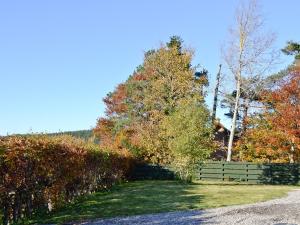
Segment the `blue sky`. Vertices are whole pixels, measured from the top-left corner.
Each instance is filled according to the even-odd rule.
[[[160,43],[168,41],[169,36],[180,35],[184,40],[186,45],[195,49],[196,53],[194,63],[199,63],[209,70],[212,79],[221,60],[220,51],[221,44],[226,40],[228,27],[232,24],[235,9],[238,4],[237,0],[209,0],[204,1],[190,0],[158,0],[146,1],[136,0],[118,1],[114,0],[108,1],[91,0],[83,1],[67,0],[35,1],[29,0],[23,1],[10,0],[12,1],[0,1],[0,94],[1,98],[0,111],[0,135],[15,133],[38,132],[49,132],[88,129],[94,126],[98,117],[104,114],[104,106],[101,99],[119,83],[125,80],[142,61],[144,51],[153,48],[159,47]],[[296,0],[275,1],[269,0],[262,0],[263,11],[266,18],[267,27],[276,32],[278,37],[275,44],[279,50],[289,40],[300,41],[299,16],[300,1]],[[284,64],[290,62],[292,58],[284,57]]]

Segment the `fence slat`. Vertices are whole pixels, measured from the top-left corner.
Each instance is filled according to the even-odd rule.
[[[244,162],[206,162],[202,164],[201,163],[200,167],[198,179],[203,180],[214,179],[212,180],[235,181],[239,181],[251,183],[278,184],[300,184],[300,164],[278,164],[280,163],[259,164]]]

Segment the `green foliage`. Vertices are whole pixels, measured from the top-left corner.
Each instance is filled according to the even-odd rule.
[[[177,180],[178,177],[176,175],[172,169],[170,168],[165,167],[154,164],[138,163],[137,163],[134,168],[133,172],[131,176],[131,180]]]
[[[282,53],[283,52],[288,55],[294,55],[295,57],[295,59],[300,59],[300,44],[296,42],[292,41],[289,41],[284,49],[282,49]]]
[[[68,135],[72,136],[76,138],[79,138],[89,141],[91,140],[96,142],[96,144],[98,140],[95,139],[93,132],[93,130],[80,130],[76,131],[72,131],[60,132],[47,134],[50,136],[64,135]]]
[[[170,36],[170,40],[167,44],[168,49],[169,48],[173,48],[177,49],[179,53],[181,53],[183,40],[182,40],[180,36],[172,36],[171,38]]]
[[[68,135],[73,137],[82,139],[86,141],[92,141],[96,143],[100,142],[99,141],[95,136],[92,129],[88,130],[84,130],[70,131],[59,132],[53,133],[36,133],[30,134],[32,133],[24,134],[18,134],[8,135],[11,136],[30,136],[30,135],[34,136],[39,135],[56,136]],[[0,152],[1,154],[1,149]],[[1,135],[0,137],[1,139]]]
[[[170,138],[166,133],[166,129],[161,126],[163,121],[172,120],[172,114],[188,99],[193,99],[198,104],[202,104],[204,97],[203,87],[208,84],[206,70],[196,73],[196,68],[191,66],[193,51],[189,49],[185,49],[182,44],[182,41],[178,36],[171,37],[170,42],[156,50],[152,50],[146,53],[144,61],[129,78],[125,83],[118,85],[114,92],[110,93],[104,100],[107,109],[105,118],[100,118],[95,129],[95,134],[99,137],[101,145],[106,148],[114,149],[119,151],[123,149],[129,150],[137,157],[144,159],[153,163],[164,164],[170,163],[174,157],[169,143]],[[199,116],[205,116],[204,120],[206,120],[208,114],[196,114]],[[201,110],[204,106],[198,108]]]
[[[173,114],[168,117],[166,117],[162,124],[163,128],[166,132],[167,137],[169,137],[168,146],[173,157],[172,164],[175,169],[183,180],[190,180],[195,170],[195,166],[208,157],[211,153],[213,149],[213,140],[211,118],[210,120],[209,112],[203,104],[193,100],[185,102],[178,106]]]

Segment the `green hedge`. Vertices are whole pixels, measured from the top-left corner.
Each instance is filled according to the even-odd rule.
[[[132,180],[172,180],[176,178],[175,173],[169,169],[158,165],[152,164],[141,163],[137,163],[135,166],[132,174],[131,177]]]

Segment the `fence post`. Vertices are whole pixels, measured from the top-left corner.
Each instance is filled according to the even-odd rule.
[[[223,182],[225,179],[225,175],[224,168],[225,170],[224,165],[226,164],[222,163],[222,178]]]
[[[270,170],[270,177],[271,179],[270,180],[272,185],[274,182],[273,177],[273,173],[272,168],[273,170],[272,165],[273,164],[269,164],[270,168],[269,172]]]
[[[249,178],[248,180],[249,174],[248,162],[246,165],[246,181],[248,184]]]
[[[202,172],[202,165],[200,165],[200,171],[199,176],[199,180],[202,180],[202,176],[201,178]]]

